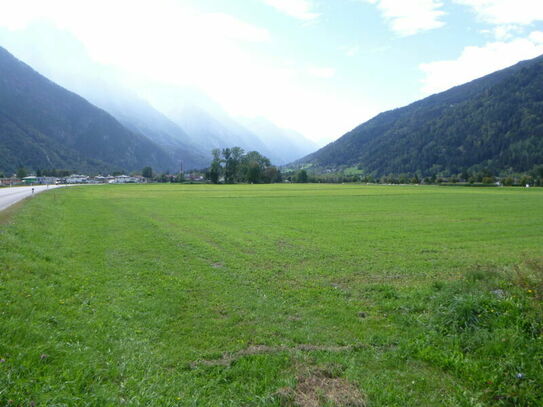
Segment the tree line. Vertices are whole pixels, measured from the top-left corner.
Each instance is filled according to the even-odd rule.
[[[211,151],[213,159],[206,173],[206,179],[215,184],[222,182],[226,184],[245,183],[252,183],[256,184],[263,183],[273,183],[282,182],[282,176],[281,172],[276,166],[272,165],[269,159],[256,151],[245,152],[241,147],[231,147],[233,148],[215,149]]]
[[[407,173],[399,174],[390,174],[379,177],[374,175],[356,174],[350,174],[340,170],[333,172],[324,173],[316,171],[306,172],[306,170],[290,171],[285,171],[282,176],[286,181],[297,182],[324,183],[358,183],[381,184],[455,184],[487,185],[498,184],[506,186],[543,186],[543,164],[528,173],[513,173],[496,175],[491,170],[483,170],[474,172],[468,171],[464,171],[460,173],[451,175],[435,175],[423,177],[419,174],[411,174]]]

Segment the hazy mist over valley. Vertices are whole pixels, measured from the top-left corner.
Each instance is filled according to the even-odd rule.
[[[239,146],[249,151],[254,150],[260,151],[272,159],[275,164],[287,164],[315,150],[318,144],[293,131],[282,129],[262,118],[260,122],[266,121],[267,131],[256,132],[245,127],[202,91],[192,88],[165,84],[134,77],[127,78],[116,68],[92,62],[81,43],[67,33],[47,24],[38,24],[21,33],[14,34],[4,30],[0,37],[9,48],[39,72],[64,87],[82,96],[94,104],[110,113],[132,131],[144,135],[172,152],[173,158],[187,168],[204,168],[209,162],[211,149]]]

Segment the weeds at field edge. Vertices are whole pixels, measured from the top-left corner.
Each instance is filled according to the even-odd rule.
[[[527,261],[518,266],[496,270],[478,267],[468,272],[459,281],[434,283],[432,287],[400,299],[402,305],[397,308],[396,321],[405,325],[417,326],[419,334],[404,347],[405,356],[421,359],[456,376],[477,394],[481,405],[510,406],[543,406],[543,309],[541,300],[543,291],[543,258]]]

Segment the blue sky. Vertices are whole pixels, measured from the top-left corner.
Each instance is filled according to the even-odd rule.
[[[418,99],[543,53],[543,0],[106,0],[85,1],[69,0],[0,0],[0,44],[31,65],[42,41],[32,41],[33,25],[46,24],[78,41],[92,63],[116,70],[120,82],[144,96],[149,83],[195,88],[203,91],[234,116],[263,116],[286,128],[291,128],[322,144],[334,140],[355,126],[384,110],[402,106]],[[57,45],[48,64],[62,66],[64,58],[70,58],[70,52]],[[28,39],[23,47],[17,37]]]

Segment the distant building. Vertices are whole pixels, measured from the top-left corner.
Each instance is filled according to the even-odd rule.
[[[185,175],[185,179],[189,181],[204,181],[204,176],[200,173],[190,173]]]
[[[56,182],[56,178],[54,177],[47,177],[27,176],[22,179],[22,182],[27,185],[35,185],[39,184],[43,185],[50,184],[55,184]]]
[[[89,181],[89,176],[83,175],[73,174],[66,178],[65,182],[68,184],[81,184],[88,183]]]
[[[0,186],[4,186],[17,185],[22,183],[23,182],[19,179],[14,177],[9,177],[11,178],[0,178]]]
[[[113,180],[114,180],[114,177],[110,176],[97,176],[95,177],[94,178],[94,182],[97,183],[108,183]]]
[[[30,185],[37,184],[38,182],[38,178],[35,176],[28,176],[21,179],[24,184]]]
[[[115,184],[138,183],[142,183],[146,181],[145,180],[144,177],[139,176],[135,176],[119,175],[121,176],[116,176],[111,180],[107,181],[110,183]]]

